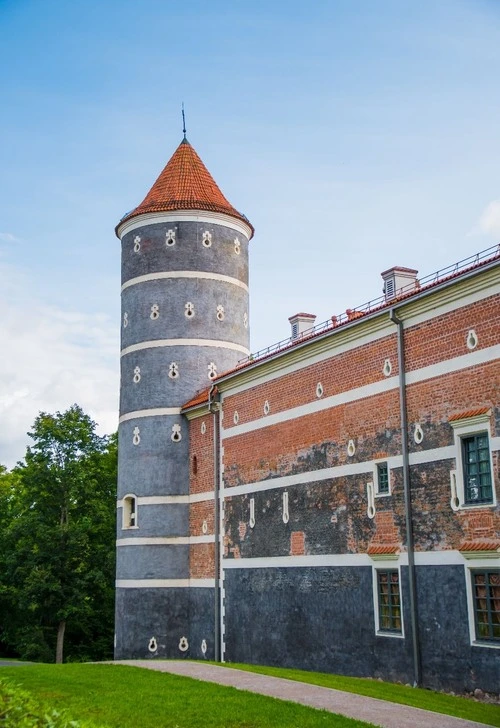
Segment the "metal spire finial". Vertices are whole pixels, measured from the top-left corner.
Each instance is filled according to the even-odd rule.
[[[186,140],[186,128],[185,119],[184,104],[182,101],[182,112],[183,126],[183,130],[184,140]]]

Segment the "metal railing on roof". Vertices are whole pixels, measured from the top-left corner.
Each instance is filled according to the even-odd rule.
[[[289,337],[251,354],[239,361],[238,365],[245,364],[273,354],[299,343],[319,334],[333,329],[404,298],[423,289],[434,285],[462,272],[500,256],[500,243],[499,243],[471,256],[410,283],[398,289],[394,297],[388,298],[384,295],[360,305],[353,309],[348,309],[344,312],[306,330],[296,337]]]

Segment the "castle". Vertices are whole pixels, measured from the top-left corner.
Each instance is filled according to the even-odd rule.
[[[186,657],[278,665],[386,679],[460,691],[477,687],[497,692],[500,681],[500,251],[499,245],[424,279],[413,269],[396,267],[384,272],[384,295],[379,299],[314,327],[314,317],[303,312],[291,317],[291,338],[252,356],[249,350],[248,246],[254,232],[251,222],[228,202],[185,136],[142,203],[120,221],[115,231],[122,243],[122,318],[115,658]]]

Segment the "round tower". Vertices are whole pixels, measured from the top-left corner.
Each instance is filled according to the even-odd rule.
[[[210,386],[217,375],[234,367],[249,351],[248,304],[248,244],[254,232],[248,220],[229,203],[185,136],[142,203],[121,219],[115,231],[122,243],[122,298],[117,553],[116,624],[115,658],[173,657],[189,651],[190,622],[203,623],[205,635],[213,630],[214,587],[210,584],[194,584],[189,578],[189,455],[188,428],[180,408],[199,391]]]

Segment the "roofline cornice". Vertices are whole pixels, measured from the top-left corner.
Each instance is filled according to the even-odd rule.
[[[115,229],[116,236],[120,239],[127,233],[146,225],[153,224],[179,222],[200,222],[216,224],[220,224],[233,229],[246,237],[249,242],[253,235],[253,228],[242,220],[227,214],[197,209],[191,210],[177,210],[169,212],[160,212],[144,213],[119,222]]]

